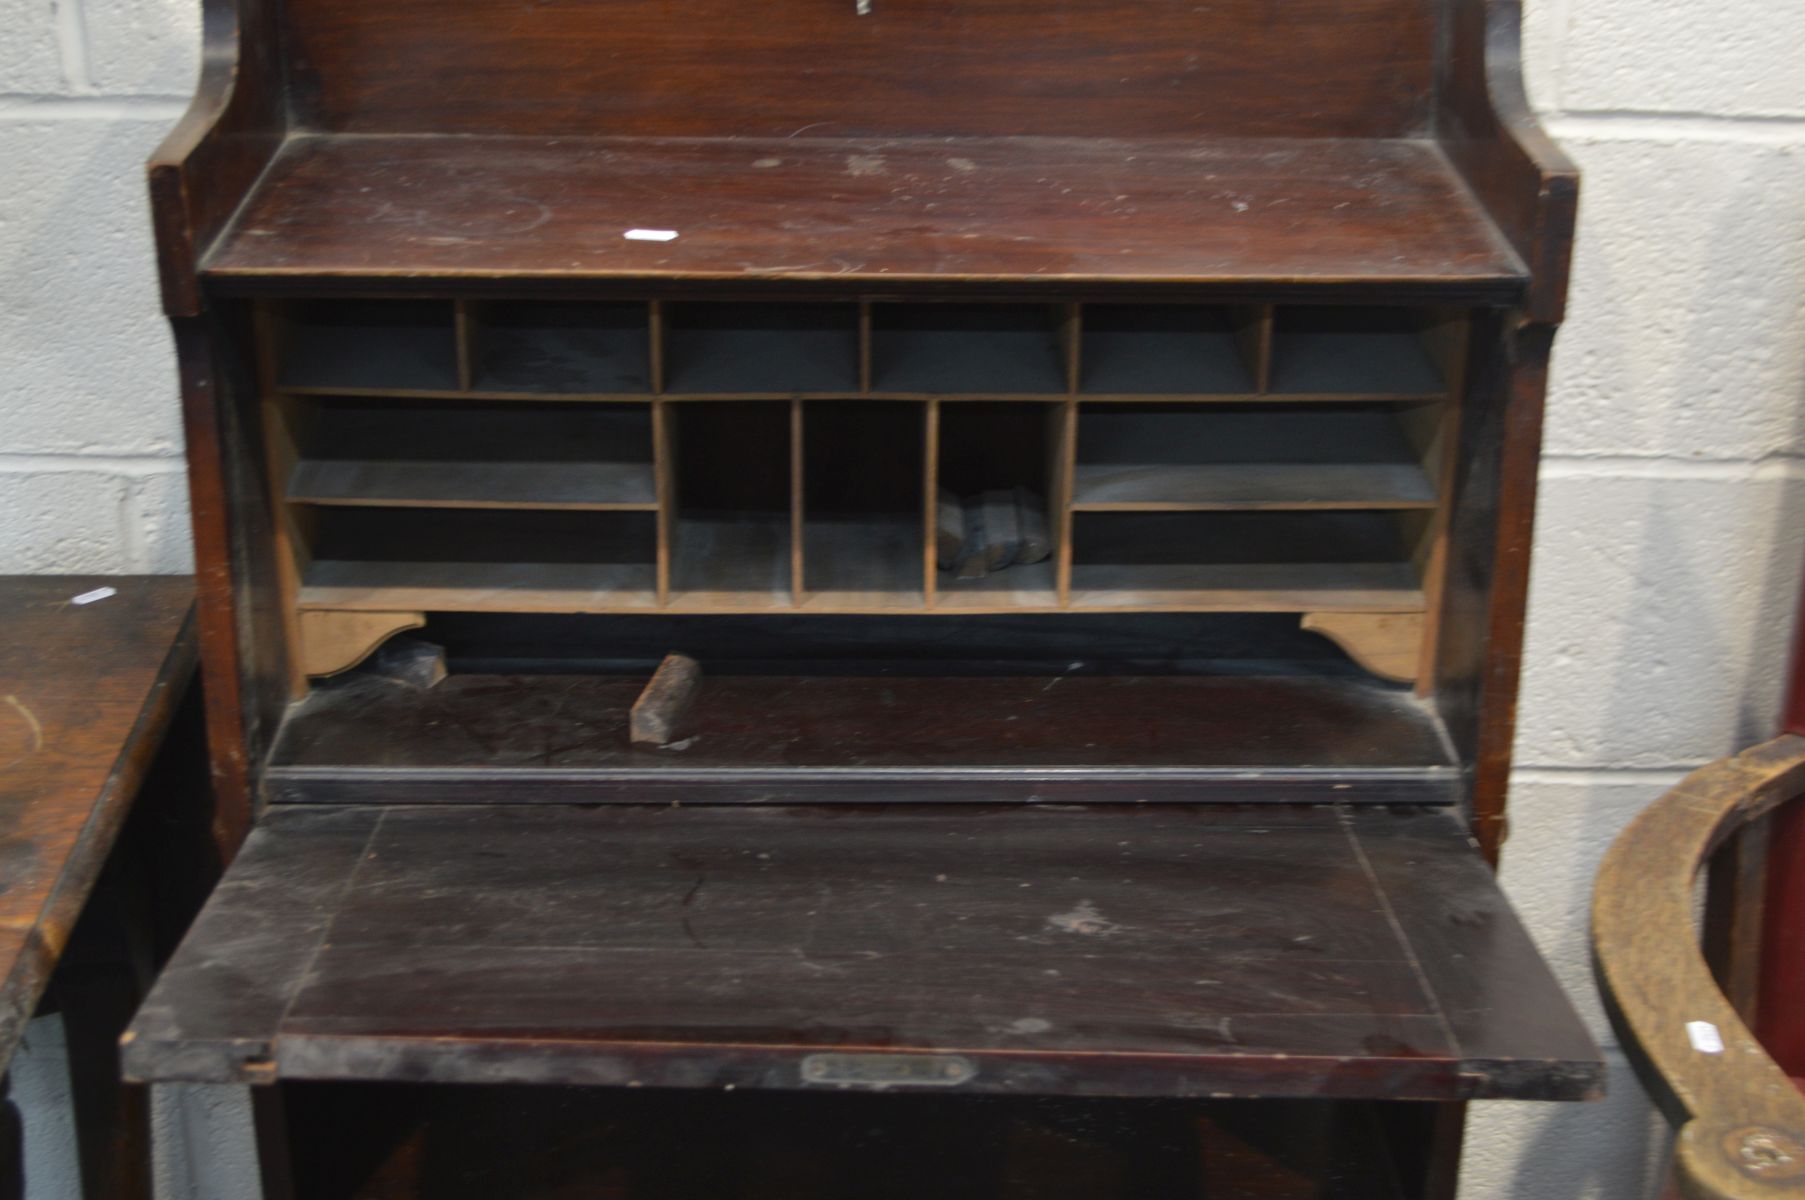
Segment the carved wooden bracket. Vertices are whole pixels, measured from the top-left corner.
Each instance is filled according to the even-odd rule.
[[[1413,683],[1417,679],[1424,635],[1424,616],[1420,613],[1313,612],[1304,614],[1301,623],[1303,629],[1323,635],[1338,645],[1359,665],[1373,674],[1392,682]]]
[[[310,677],[336,674],[358,665],[386,640],[399,632],[425,626],[425,613],[418,612],[309,611],[299,614],[299,637],[303,672]]]

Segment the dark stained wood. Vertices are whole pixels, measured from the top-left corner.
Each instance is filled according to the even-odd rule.
[[[644,674],[521,676],[455,674],[428,693],[401,692],[379,679],[356,676],[319,686],[296,708],[270,761],[272,799],[386,801],[521,800],[774,799],[813,786],[839,799],[989,801],[1005,798],[1191,798],[1207,783],[1210,795],[1287,801],[1336,799],[1449,803],[1458,792],[1458,772],[1431,707],[1402,690],[1355,679],[1321,680],[1305,676],[919,675],[747,675],[711,671],[685,721],[681,748],[630,746],[627,714],[644,684]]]
[[[1524,300],[1524,311],[1531,321],[1555,324],[1564,316],[1578,199],[1578,173],[1572,162],[1543,131],[1528,101],[1521,72],[1520,0],[1438,0],[1447,51],[1437,67],[1438,101],[1435,123],[1438,141],[1527,265],[1531,281]]]
[[[1198,142],[1034,138],[690,140],[305,136],[291,140],[205,266],[209,280],[239,289],[274,281],[373,279],[398,287],[458,279],[812,281],[843,287],[942,281],[1264,283],[1389,283],[1460,296],[1507,300],[1521,293],[1523,267],[1432,142],[1412,140],[1256,139]],[[672,242],[630,241],[621,235],[633,228],[675,230]]]
[[[11,1056],[113,845],[195,668],[195,643],[185,624],[193,599],[193,582],[185,577],[39,577],[0,577],[0,814],[0,1054],[0,1071]],[[71,598],[102,586],[117,588],[118,595],[86,605],[72,605]]]
[[[808,1089],[814,1054],[954,1056],[973,1069],[957,1091],[1040,1094],[1325,1096],[1448,1099],[1485,1095],[1581,1098],[1597,1090],[1598,1057],[1450,815],[1422,809],[1140,807],[919,808],[537,807],[282,809],[260,829],[148,1004],[127,1050],[133,1078],[267,1079],[261,1057],[243,1069],[245,1048],[266,1046],[277,1077]],[[1466,969],[1427,980],[1421,967],[1435,929],[1414,912],[1425,903],[1452,913],[1485,913],[1499,936],[1464,943]],[[1396,854],[1413,855],[1439,886],[1397,891],[1379,869]],[[309,968],[259,969],[281,940],[284,965],[306,959],[294,937],[312,947]],[[1509,980],[1510,1014],[1474,985]],[[371,832],[355,854],[346,837],[361,817]],[[260,980],[247,997],[233,980]]]
[[[426,0],[394,0],[378,7],[352,0],[293,0],[286,6],[299,124],[335,132],[575,135],[602,133],[663,137],[946,136],[1397,136],[1418,133],[1428,126],[1435,16],[1430,0],[1292,0],[1279,15],[1263,0],[1225,0],[1203,7],[1181,0],[1108,0],[1051,10],[1028,0],[894,0],[861,17],[851,3],[776,0],[751,8],[725,0],[698,0],[679,14],[655,0],[618,0],[602,11],[578,3],[519,7],[508,0],[466,0],[452,9]]]
[[[274,520],[262,465],[262,431],[248,373],[248,331],[211,317],[172,319],[180,374],[192,530],[196,561],[196,606],[215,802],[212,831],[222,859],[228,861],[250,827],[256,774],[289,692],[292,676],[288,659],[287,614],[278,608],[284,601],[275,577]]]
[[[1593,946],[1601,990],[1614,1027],[1649,1093],[1678,1129],[1675,1164],[1686,1195],[1709,1200],[1745,1200],[1796,1195],[1805,1174],[1805,1099],[1762,1048],[1714,980],[1703,956],[1695,947],[1693,902],[1696,874],[1706,859],[1740,828],[1805,792],[1805,738],[1788,734],[1697,770],[1639,816],[1615,841],[1600,868],[1593,899]],[[1694,1023],[1705,1022],[1722,1044],[1716,1051],[1697,1042]]]
[[[172,319],[199,316],[204,306],[198,279],[198,263],[275,153],[286,131],[286,101],[278,67],[277,0],[204,0],[202,72],[195,97],[187,113],[156,150],[147,165],[153,222],[155,226],[163,307]]]
[[[1472,803],[1474,830],[1494,862],[1508,831],[1505,808],[1515,738],[1517,710],[1549,362],[1555,327],[1537,324],[1507,331],[1506,351],[1514,359],[1494,444],[1480,453],[1496,456],[1496,494],[1471,496],[1475,505],[1495,505],[1492,559],[1468,577],[1468,585],[1486,589],[1483,664],[1478,675],[1479,703],[1475,743]]]
[[[376,809],[344,808],[305,814],[305,839],[283,837],[285,817],[273,813],[258,824],[258,868],[233,870],[220,883],[177,953],[196,986],[176,994],[160,983],[147,998],[122,1042],[122,1059],[127,1078],[147,1078],[137,1066],[147,1044],[160,1045],[156,1079],[205,1079],[227,1077],[268,1081],[273,1074],[271,1036],[328,928],[334,899],[357,864],[381,813]]]
[[[1502,839],[1547,348],[1564,303],[1575,177],[1529,115],[1518,72],[1516,0],[1098,0],[1052,8],[1022,0],[727,4],[213,0],[203,98],[152,170],[166,298],[181,344],[225,850],[264,794],[280,802],[144,1017],[130,1057],[143,1077],[462,1079],[799,1087],[805,1054],[850,1048],[972,1055],[980,1091],[1383,1096],[1400,1170],[1336,1186],[1304,1171],[1296,1194],[1451,1196],[1459,1101],[1484,1094],[1574,1098],[1596,1090],[1596,1058],[1459,830],[1458,801],[1488,854]],[[447,314],[426,372],[375,375],[382,354],[344,354],[352,374],[310,380],[354,403],[373,380],[407,405],[651,394],[656,514],[360,510],[342,500],[468,500],[469,479],[333,475],[292,522],[279,510],[294,458],[266,454],[260,423],[324,405],[251,383],[250,297],[429,299]],[[1081,401],[1132,406],[1142,387],[1165,402],[1443,397],[1460,437],[1456,465],[1441,470],[1426,423],[1410,420],[1406,473],[1322,494],[1262,477],[1256,502],[1421,504],[1421,512],[1191,514],[1281,536],[1229,548],[1211,534],[1112,558],[1099,531],[1184,530],[1169,514],[1070,513]],[[455,673],[427,692],[355,677],[311,689],[290,662],[295,610],[363,604],[423,612]],[[937,577],[926,537],[937,483],[975,494],[1025,483],[1048,497],[1056,560],[982,589]],[[648,667],[607,647],[685,619],[698,638],[777,647],[739,675],[680,638],[658,641],[709,663],[693,741],[657,751],[627,745],[627,709]],[[1435,633],[1423,700],[1357,680],[1296,612],[1417,613]],[[962,405],[987,396],[1022,409],[1034,470],[989,480]],[[972,666],[989,638],[1035,669],[940,670],[921,655],[855,655],[915,620]],[[791,402],[787,442],[744,441],[695,398],[736,392]],[[1478,317],[1466,388],[1416,353],[1415,323]],[[1008,353],[973,320],[977,300],[1060,308]],[[1354,305],[1410,317],[1380,355],[1334,341]],[[1149,642],[1137,613],[1025,613],[1070,604],[1217,609]],[[590,564],[610,527],[647,530],[602,602]],[[756,321],[709,329],[705,301],[751,301],[799,318],[786,337]],[[913,319],[957,377],[883,361]],[[559,501],[526,466],[503,470],[489,503]],[[805,625],[865,616],[822,674]],[[1157,301],[1240,306],[1197,325],[1137,321]],[[620,305],[604,340],[538,304]],[[1246,642],[1204,678],[1180,673],[1218,640]],[[1177,1177],[1131,1180],[1128,1195],[1184,1195]],[[1200,499],[1166,477],[1128,502]],[[549,656],[521,650],[555,628],[568,643]],[[1199,801],[1289,801],[1239,815]],[[937,901],[969,866],[969,905]],[[1380,553],[1336,534],[1382,526]],[[271,736],[290,697],[302,697],[273,756]],[[547,664],[590,674],[523,679]],[[897,420],[867,402],[889,386]],[[1356,801],[1442,806],[1394,813]]]
[[[1394,822],[1382,837],[1366,836],[1364,825],[1350,825],[1349,831],[1402,933],[1410,944],[1426,985],[1439,1000],[1452,1037],[1458,1042],[1477,1081],[1469,1100],[1512,1095],[1532,1077],[1551,1094],[1578,1090],[1598,1082],[1593,1041],[1566,1009],[1522,1001],[1524,997],[1559,993],[1559,986],[1501,891],[1470,886],[1480,858],[1470,833],[1452,822],[1420,819]],[[1537,1046],[1535,1057],[1525,1060],[1517,1047]],[[1568,1068],[1576,1075],[1569,1084],[1555,1078]]]

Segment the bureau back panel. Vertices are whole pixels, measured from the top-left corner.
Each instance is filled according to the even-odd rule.
[[[291,0],[288,45],[298,118],[312,127],[336,131],[690,137],[1021,135],[1089,137],[1288,136],[1384,137],[1421,133],[1428,120],[1435,23],[1430,0],[999,0],[872,0],[862,16],[852,0],[539,0],[463,0],[451,5],[429,0]]]

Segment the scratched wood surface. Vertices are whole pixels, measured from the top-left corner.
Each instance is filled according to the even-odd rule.
[[[295,707],[271,756],[268,778],[272,801],[392,803],[725,800],[769,803],[813,788],[812,798],[849,802],[1030,799],[1195,800],[1206,785],[1210,798],[1454,803],[1460,775],[1432,706],[1401,689],[1354,677],[1314,678],[1304,674],[1118,675],[1059,672],[995,675],[855,666],[824,675],[737,673],[704,660],[706,671],[680,738],[669,747],[634,746],[629,740],[629,712],[650,673],[529,675],[456,674],[424,693],[358,674],[320,685]]]
[[[1428,125],[1437,21],[1434,0],[1290,0],[1277,11],[1267,0],[1094,0],[1051,7],[1032,0],[875,0],[862,16],[852,0],[769,0],[751,7],[728,0],[693,0],[680,11],[659,0],[519,5],[511,0],[466,0],[450,6],[430,0],[288,0],[285,31],[297,125],[356,133],[420,132],[775,137],[981,134],[1182,137],[1243,135],[1392,136],[1422,132]]]
[[[195,647],[185,622],[194,594],[188,577],[0,577],[0,1071],[9,1059],[106,859],[195,666]],[[103,586],[115,587],[118,594],[83,606],[70,599]]]
[[[532,807],[295,808],[271,811],[140,1013],[126,1055],[133,1078],[523,1082],[794,1089],[810,1087],[808,1057],[822,1052],[957,1056],[974,1069],[955,1091],[1078,1095],[1584,1098],[1600,1088],[1599,1056],[1452,814],[1411,808],[1146,806],[1124,807]],[[1423,967],[1459,946],[1458,967]]]
[[[1431,141],[1258,138],[1204,142],[1050,138],[888,139],[673,139],[380,136],[298,136],[290,140],[204,265],[216,284],[242,288],[285,281],[375,279],[394,289],[484,278],[735,282],[812,281],[846,287],[932,282],[1094,283],[1393,284],[1441,294],[1508,300],[1522,291],[1523,265]],[[622,235],[633,228],[676,231],[673,241],[632,241]]]

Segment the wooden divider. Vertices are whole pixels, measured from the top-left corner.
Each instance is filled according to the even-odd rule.
[[[471,611],[894,612],[1183,611],[1426,612],[1424,651],[1432,651],[1465,351],[1465,311],[1080,303],[990,306],[869,301],[763,309],[681,302],[685,374],[673,378],[673,305],[460,299],[424,303],[352,301],[354,316],[303,301],[261,303],[256,320],[269,468],[281,511],[278,573],[291,610],[358,611],[446,608]],[[557,480],[581,487],[588,476],[556,459],[568,449],[547,446],[547,463],[458,464],[418,496],[405,496],[406,481],[431,476],[431,432],[410,447],[372,447],[371,458],[400,455],[400,469],[373,471],[374,462],[317,464],[289,433],[313,406],[330,422],[332,405],[419,403],[423,431],[433,430],[433,401],[492,406],[503,424],[512,404],[639,406],[649,415],[651,496],[566,497]],[[689,404],[777,402],[787,405],[788,563],[771,563],[788,588],[696,589],[677,579],[686,527],[679,474],[681,411]],[[594,510],[597,529],[642,507],[656,516],[645,594],[582,593],[581,576],[553,526],[519,517],[518,562],[483,563],[459,589],[455,528],[421,565],[420,604],[405,603],[409,546],[396,546],[396,561],[342,560],[313,526],[314,511],[339,506]],[[960,586],[935,563],[936,503],[950,438],[988,427],[965,405],[1044,404],[1044,488],[1052,546],[1051,566],[981,586]],[[810,521],[810,478],[836,468],[808,458],[813,405],[919,404],[920,594],[886,584],[904,564],[877,562],[882,536]],[[1325,516],[1387,510],[1428,512],[1420,538],[1402,525],[1396,560],[1336,565],[1344,531],[1363,539],[1379,527]],[[810,544],[879,573],[870,588],[845,578],[811,580]],[[731,373],[694,357],[713,343],[730,348],[764,377],[736,391]],[[792,361],[810,377],[809,388],[771,388],[771,364]],[[485,518],[486,546],[508,548],[506,515]],[[1271,562],[1262,560],[1260,512],[1275,514]],[[1310,530],[1320,530],[1325,561],[1309,563]],[[497,445],[517,454],[523,441],[498,425]],[[465,480],[496,494],[448,495]],[[1148,461],[1128,461],[1138,426]],[[534,590],[534,573],[573,583]],[[947,371],[961,363],[972,371],[969,389]],[[582,322],[591,310],[602,323],[589,338]],[[543,383],[526,368],[543,361]]]

